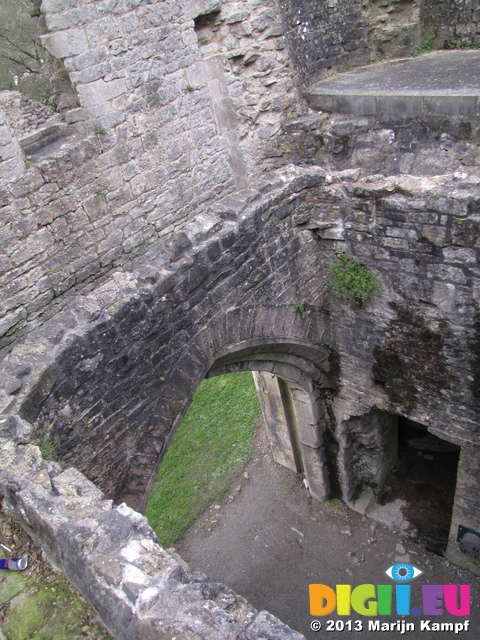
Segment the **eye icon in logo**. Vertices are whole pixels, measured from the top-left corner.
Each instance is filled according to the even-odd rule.
[[[404,563],[399,563],[391,566],[385,573],[393,580],[397,582],[403,583],[408,582],[421,575],[423,572],[419,569],[411,565]]]

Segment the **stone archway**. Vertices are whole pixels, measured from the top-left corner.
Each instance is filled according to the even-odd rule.
[[[286,343],[254,340],[231,347],[219,356],[206,377],[239,371],[249,370],[254,372],[254,378],[274,460],[295,472],[303,472],[311,495],[318,500],[324,500],[331,496],[332,484],[336,486],[336,460],[327,457],[326,442],[331,441],[332,428],[328,405],[334,392],[331,373],[332,364],[329,349],[298,342]]]

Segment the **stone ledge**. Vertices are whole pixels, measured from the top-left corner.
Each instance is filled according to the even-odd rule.
[[[376,116],[384,121],[402,121],[412,118],[421,118],[425,120],[441,117],[470,121],[477,127],[480,121],[480,85],[476,71],[480,57],[477,51],[441,51],[417,58],[396,60],[368,66],[334,76],[311,86],[305,93],[307,100],[312,108],[334,113]]]
[[[468,93],[455,95],[444,95],[432,93],[419,94],[415,92],[409,93],[405,92],[392,94],[384,93],[334,93],[314,86],[306,94],[307,100],[312,108],[331,113],[376,116],[385,121],[397,121],[415,117],[426,119],[433,117],[443,117],[458,118],[470,120],[477,126],[480,120],[480,105],[478,95]]]
[[[180,557],[164,550],[144,517],[123,504],[115,508],[93,484],[74,468],[63,471],[58,464],[43,460],[38,447],[30,444],[18,445],[0,436],[0,454],[3,460],[0,475],[0,491],[6,506],[19,517],[28,533],[38,540],[52,563],[60,569],[97,611],[110,633],[120,640],[146,640],[159,631],[175,633],[194,639],[217,640],[259,640],[266,637],[274,637],[278,640],[301,640],[304,636],[292,630],[268,612],[258,612],[244,599],[224,585],[211,582],[206,575],[192,572]],[[10,434],[17,440],[24,436],[11,433],[13,422],[9,421]]]

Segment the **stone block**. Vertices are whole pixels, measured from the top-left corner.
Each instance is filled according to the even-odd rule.
[[[81,104],[85,107],[95,107],[101,105],[126,92],[127,90],[125,79],[121,78],[107,83],[102,79],[93,82],[86,85],[78,85],[77,90]]]
[[[428,225],[424,225],[422,229],[422,236],[429,242],[436,246],[445,246],[448,242],[448,235],[446,227]]]
[[[54,57],[62,59],[67,57],[85,53],[88,48],[88,43],[84,31],[80,29],[70,29],[68,30],[40,36],[42,44]]]
[[[455,118],[473,118],[476,114],[476,104],[477,100],[476,96],[443,96],[435,97],[425,96],[424,100],[425,104],[425,114],[433,116],[447,116]]]
[[[84,5],[84,0],[43,0],[41,4],[41,9],[42,13],[54,13],[63,12],[69,9],[77,7]]]
[[[108,50],[104,45],[95,49],[90,50],[65,61],[65,66],[68,71],[81,71],[106,61],[108,54]],[[109,64],[113,61],[109,60]]]
[[[186,8],[186,13],[190,18],[194,19],[204,15],[208,15],[213,14],[220,12],[222,5],[222,0],[188,0]]]
[[[93,502],[98,502],[104,500],[104,493],[99,489],[80,472],[74,468],[69,468],[52,478],[52,485],[57,492],[65,498],[72,499],[83,498]]]
[[[113,40],[118,36],[116,24],[110,16],[89,24],[86,29],[87,36],[91,47],[97,47]]]
[[[334,97],[331,95],[327,95],[312,91],[306,93],[307,100],[310,106],[315,109],[328,112],[330,113],[334,111],[335,102],[334,101]]]
[[[294,449],[291,438],[290,429],[284,406],[277,376],[263,372],[254,372],[254,378],[256,387],[264,420],[266,426],[274,460],[278,463],[294,471],[297,471],[297,466]]]
[[[46,23],[49,31],[59,31],[82,25],[95,19],[96,15],[95,7],[92,5],[84,5],[80,8],[76,8],[60,13],[48,12],[46,16]]]
[[[325,460],[323,448],[313,448],[306,445],[301,445],[301,451],[305,474],[310,494],[318,501],[323,502],[329,498],[330,489],[327,470]]]
[[[11,182],[22,176],[25,170],[24,164],[21,158],[16,156],[6,161],[2,161],[0,164],[0,183],[6,184]]]
[[[334,109],[337,113],[344,114],[369,115],[373,115],[377,113],[376,97],[373,95],[334,95]]]
[[[377,110],[380,118],[397,119],[411,118],[413,116],[418,116],[422,114],[424,110],[423,98],[420,96],[387,96],[379,95],[377,98]]]
[[[443,249],[443,253],[444,257],[448,262],[453,263],[457,263],[462,265],[471,264],[478,262],[476,249],[474,249],[451,247]]]
[[[225,18],[226,24],[233,24],[244,21],[249,19],[251,13],[247,10],[242,10],[240,11],[236,11],[232,13],[227,14]]]

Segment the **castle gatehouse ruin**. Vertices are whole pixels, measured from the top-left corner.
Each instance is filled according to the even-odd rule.
[[[480,81],[464,69],[479,68],[479,10],[450,2],[361,3],[357,0],[232,2],[228,0],[43,0],[43,44],[55,60],[58,113],[37,108],[15,91],[0,95],[0,335],[2,356],[0,493],[57,564],[93,604],[116,637],[142,638],[153,629],[201,638],[261,637],[268,627],[277,639],[301,637],[264,612],[257,612],[227,588],[212,585],[158,545],[141,513],[165,452],[201,381],[206,377],[241,370],[253,370],[275,461],[303,474],[315,499],[341,498],[350,508],[380,520],[388,497],[385,491],[406,436],[453,453],[448,517],[441,551],[453,562],[479,575],[480,512],[478,438],[480,149]],[[347,254],[376,275],[379,289],[364,301],[334,297],[329,281],[338,256]],[[445,50],[409,61],[458,84],[415,87],[406,61],[387,59],[437,47]],[[350,70],[387,57],[375,73],[398,74],[397,88]],[[35,444],[39,428],[54,445],[55,461],[44,461]]]

